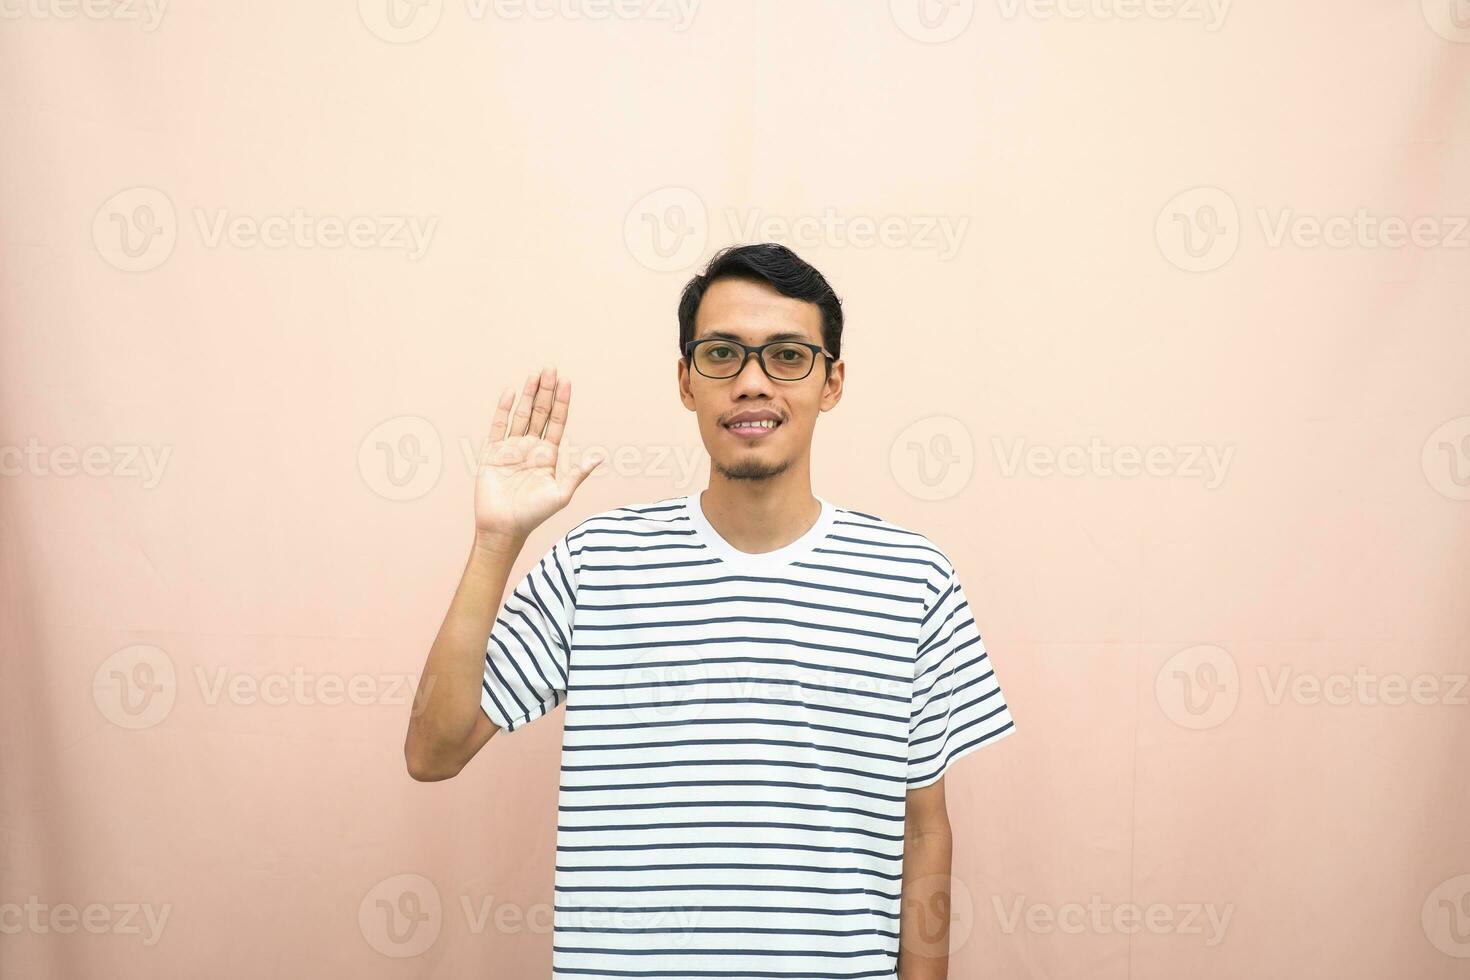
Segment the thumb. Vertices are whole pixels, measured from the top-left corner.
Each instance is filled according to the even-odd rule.
[[[564,490],[564,499],[569,499],[596,467],[604,461],[600,455],[592,458],[583,460],[581,464],[564,475],[561,482]]]

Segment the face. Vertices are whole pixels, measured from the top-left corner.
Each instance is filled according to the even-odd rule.
[[[823,368],[824,357],[819,355],[808,377],[794,382],[768,378],[757,357],[749,357],[736,376],[720,380],[703,376],[683,359],[679,361],[679,382],[683,403],[697,414],[701,435],[715,471],[730,479],[766,481],[808,460],[817,416],[837,404],[841,396],[844,368],[842,360],[831,362],[830,373]],[[697,313],[693,339],[713,337],[739,341],[752,346],[775,340],[796,340],[822,345],[821,313],[816,304],[783,296],[766,284],[733,278],[717,280],[707,288]],[[769,419],[774,428],[741,427],[741,420]]]

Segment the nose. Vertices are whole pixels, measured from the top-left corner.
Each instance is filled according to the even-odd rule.
[[[733,380],[735,397],[739,397],[743,394],[769,392],[771,382],[762,365],[760,355],[754,352],[747,352],[739,371]]]

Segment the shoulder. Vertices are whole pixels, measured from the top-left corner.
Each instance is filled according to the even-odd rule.
[[[632,533],[649,528],[665,528],[688,524],[682,496],[671,496],[643,502],[636,502],[605,509],[585,517],[568,530],[565,537],[573,546],[579,539],[619,533]]]
[[[559,542],[580,570],[583,554],[616,552],[641,553],[651,547],[686,538],[692,534],[682,496],[671,496],[642,502],[635,502],[598,511],[579,520],[566,531]]]
[[[835,515],[831,534],[835,543],[843,549],[895,559],[920,572],[932,591],[938,591],[954,572],[954,567],[946,551],[930,537],[907,522],[893,520],[883,515],[834,503]]]

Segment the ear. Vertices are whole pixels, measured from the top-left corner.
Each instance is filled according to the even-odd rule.
[[[695,411],[695,404],[691,388],[692,378],[688,358],[680,356],[676,365],[677,383],[681,401],[688,410]]]
[[[828,362],[828,373],[824,383],[821,404],[821,410],[826,411],[838,404],[842,397],[845,381],[845,363],[841,358]]]

